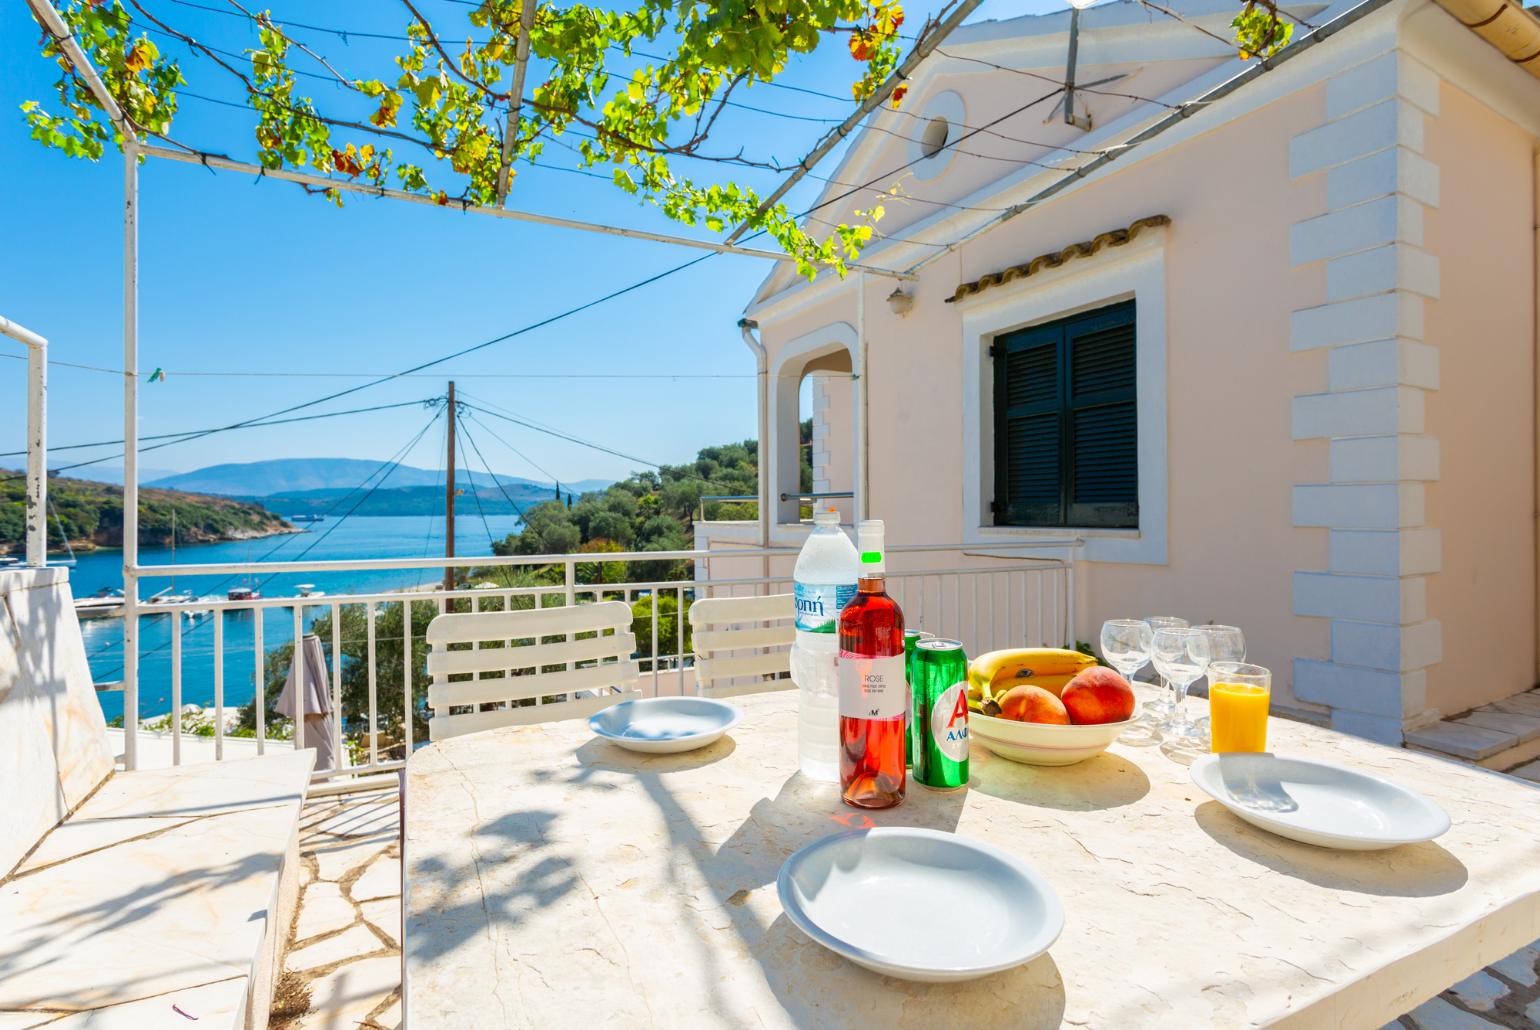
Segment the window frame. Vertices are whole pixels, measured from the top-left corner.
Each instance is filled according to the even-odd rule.
[[[1006,284],[958,302],[963,326],[964,543],[975,546],[1038,544],[1045,548],[1079,543],[1078,557],[1086,561],[1165,565],[1168,553],[1167,306],[1165,280],[1166,229],[1146,231],[1126,245]],[[1114,529],[1084,526],[1056,527],[995,525],[989,508],[995,492],[994,377],[989,348],[996,337],[1131,299],[1135,301],[1138,493],[1139,529]]]

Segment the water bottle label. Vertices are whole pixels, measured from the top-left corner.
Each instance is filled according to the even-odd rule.
[[[796,582],[794,588],[796,614],[795,625],[797,630],[808,632],[833,634],[837,632],[839,611],[856,595],[856,584],[808,584]]]
[[[840,716],[846,718],[871,719],[890,719],[904,717],[910,704],[910,694],[905,675],[905,656],[865,657],[857,656],[841,651],[838,664]]]

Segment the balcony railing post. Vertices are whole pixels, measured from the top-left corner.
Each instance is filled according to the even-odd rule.
[[[182,638],[181,613],[174,611],[167,616],[170,621],[172,674],[171,693],[172,765],[178,767],[181,763],[182,710]]]
[[[412,609],[412,601],[408,598],[403,601],[403,689],[404,693],[403,728],[404,757],[410,757],[412,751],[413,729],[412,723],[414,711],[413,704]]]
[[[332,751],[336,768],[343,768],[345,764],[342,760],[342,740],[341,733],[343,718],[341,694],[342,668],[341,623],[341,606],[335,603],[330,606],[331,618],[332,682],[332,718],[330,722],[333,736]]]
[[[306,666],[304,650],[303,607],[300,603],[292,606],[293,626],[293,645],[291,659],[291,674],[295,679],[293,726],[293,742],[295,750],[303,750],[305,746],[305,716]]]
[[[216,761],[224,759],[225,714],[224,710],[224,611],[216,610],[209,613],[214,622],[214,670],[215,730],[215,755]]]
[[[256,749],[259,756],[265,754],[266,729],[265,724],[265,677],[264,618],[265,611],[261,606],[253,607],[254,647],[254,708],[256,739]]]
[[[376,650],[377,640],[375,601],[366,601],[367,649],[368,729],[369,749],[369,762],[371,766],[378,763],[377,672]]]

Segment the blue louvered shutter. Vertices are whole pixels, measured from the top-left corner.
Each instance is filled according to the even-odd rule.
[[[995,523],[1003,525],[1127,528],[1138,527],[1138,492],[1134,304],[1130,301],[998,337],[993,348],[995,392]]]

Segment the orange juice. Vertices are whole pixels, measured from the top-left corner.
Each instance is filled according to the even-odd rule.
[[[1262,752],[1266,750],[1267,726],[1270,692],[1269,687],[1248,683],[1217,682],[1209,690],[1211,749],[1214,753],[1235,752]]]

